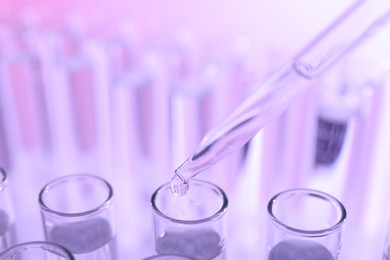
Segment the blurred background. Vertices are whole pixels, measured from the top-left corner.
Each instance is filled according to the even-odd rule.
[[[15,0],[0,2],[0,164],[7,172],[15,206],[17,235],[20,242],[44,239],[38,204],[38,193],[47,182],[57,177],[73,173],[86,172],[99,175],[111,182],[115,189],[119,259],[140,259],[153,254],[150,196],[157,187],[171,179],[173,172],[190,154],[206,132],[218,123],[270,75],[291,59],[354,1],[348,0],[309,1],[265,0],[224,1],[92,0],[77,1],[71,0]],[[246,146],[198,176],[213,181],[225,190],[229,198],[227,259],[263,259],[266,230],[266,204],[273,195],[288,188],[301,187],[315,188],[330,193],[344,203],[348,213],[348,221],[340,259],[381,259],[388,217],[390,192],[389,156],[390,152],[390,89],[388,76],[390,68],[390,29],[388,25],[331,69],[324,78],[291,104],[285,112],[262,129]]]

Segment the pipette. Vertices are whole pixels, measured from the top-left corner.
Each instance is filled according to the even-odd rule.
[[[194,152],[190,155],[186,161],[177,168],[171,181],[171,189],[174,194],[180,196],[185,194],[189,187],[189,181],[201,172],[212,166],[233,152],[239,149],[255,136],[257,132],[269,122],[278,116],[299,96],[308,90],[313,85],[313,80],[318,80],[325,70],[329,68],[339,59],[345,56],[351,50],[385,25],[390,16],[390,0],[360,0],[355,2],[338,18],[332,23],[316,38],[293,59],[258,87],[256,91],[245,100],[215,128],[211,129],[204,137]]]

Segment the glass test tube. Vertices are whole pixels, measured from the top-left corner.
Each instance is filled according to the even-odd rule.
[[[142,64],[136,65],[139,62],[135,56],[131,55],[134,50],[123,41],[110,42],[108,52],[110,68],[110,95],[111,117],[112,123],[114,154],[115,166],[124,169],[117,169],[120,171],[128,171],[141,172],[143,163],[150,157],[150,143],[152,123],[151,113],[152,97],[152,80],[148,72],[144,70]]]
[[[207,128],[207,113],[211,112],[209,107],[213,94],[212,88],[203,85],[203,83],[194,80],[179,82],[177,87],[172,90],[170,97],[170,113],[172,144],[172,168],[186,158],[185,157],[196,145],[200,140]]]
[[[84,52],[86,57],[91,65],[92,79],[93,86],[91,86],[92,91],[93,105],[91,115],[91,117],[95,117],[93,126],[95,127],[96,137],[96,144],[91,152],[92,153],[92,157],[89,169],[96,163],[96,160],[99,161],[99,166],[93,171],[101,171],[98,173],[102,174],[111,172],[112,162],[112,137],[110,97],[110,76],[109,69],[110,63],[105,51],[105,42],[99,39],[90,39],[85,41],[84,46]],[[103,176],[108,178],[110,176]]]
[[[97,114],[99,101],[103,110],[107,107],[107,93],[99,93],[104,87],[107,82],[105,71],[101,69],[102,60],[99,56],[99,47],[87,36],[82,24],[79,24],[77,18],[71,17],[66,25],[62,28],[50,31],[46,36],[50,53],[46,55],[45,68],[51,73],[47,75],[48,82],[56,88],[47,88],[48,98],[48,106],[53,134],[55,160],[56,172],[83,171],[92,171],[97,172],[105,167],[104,160],[98,159],[99,143],[99,131],[106,133],[102,139],[107,145],[106,140],[110,135],[103,131],[108,128],[107,119],[108,110],[104,111],[99,119]],[[100,118],[105,124],[105,129],[98,129],[98,122]],[[98,99],[105,94],[106,100]],[[103,164],[96,167],[96,161]],[[99,73],[99,78],[95,76]],[[110,149],[105,147],[106,151]]]
[[[245,76],[246,70],[245,65],[242,57],[236,57],[237,54],[232,51],[215,54],[216,57],[206,62],[203,73],[204,83],[209,89],[209,94],[211,102],[208,108],[208,114],[206,118],[209,121],[207,127],[202,131],[203,135],[213,126],[217,124],[242,101],[246,91],[247,84]],[[227,160],[222,161],[217,165],[204,177],[212,182],[218,183],[228,194],[235,186],[235,182],[239,176],[239,172],[245,155],[244,150],[233,155]],[[219,175],[218,172],[223,172],[223,175]],[[197,146],[194,143],[193,149]],[[186,154],[187,155],[192,151],[188,151]],[[176,165],[180,165],[179,161]]]
[[[0,253],[0,259],[5,260],[11,260],[15,259],[22,260],[75,260],[74,256],[65,248],[57,244],[44,241],[32,241],[34,242],[29,242],[18,244],[8,249],[2,253]]]
[[[122,195],[116,198],[116,204],[122,213],[115,216],[123,229],[135,231],[118,233],[118,247],[127,252],[127,255],[135,255],[139,252],[144,253],[151,243],[149,235],[151,226],[143,221],[143,211],[146,215],[149,208],[147,204],[149,194],[153,192],[155,183],[150,181],[155,177],[145,176],[151,173],[144,166],[150,164],[151,135],[152,123],[151,113],[153,84],[151,77],[145,70],[135,54],[137,51],[133,47],[134,42],[130,42],[126,39],[119,38],[108,43],[108,54],[110,62],[110,86],[109,90],[112,134],[112,146],[114,181],[115,190]],[[128,218],[129,214],[133,216],[130,222]],[[140,213],[134,215],[134,210]]]
[[[17,156],[19,160],[29,160],[36,164],[38,158],[48,152],[50,148],[50,136],[47,119],[47,112],[45,106],[45,95],[43,86],[41,66],[36,47],[39,41],[38,35],[43,32],[37,28],[28,28],[8,27],[2,29],[1,49],[2,55],[0,68],[2,88],[1,89],[2,105],[4,110],[3,114],[4,126],[8,144],[11,161],[13,157]]]
[[[0,252],[5,250],[12,246],[17,242],[15,226],[15,221],[14,210],[12,202],[10,193],[7,186],[8,182],[8,178],[4,169],[0,168]]]
[[[223,190],[209,182],[198,180],[194,180],[192,189],[188,192],[186,196],[179,197],[175,196],[171,193],[169,183],[160,186],[153,194],[151,200],[153,213],[154,233],[153,232],[155,250],[157,254],[176,254],[191,257],[200,260],[208,259],[221,260],[226,258],[226,218],[225,214],[228,206],[228,200]]]
[[[150,75],[152,87],[151,92],[151,101],[149,110],[150,112],[151,123],[152,123],[149,142],[150,146],[150,153],[148,159],[149,163],[146,170],[147,174],[152,173],[156,175],[147,180],[154,180],[151,184],[154,188],[166,179],[171,171],[171,154],[166,151],[170,151],[170,128],[169,119],[170,115],[169,106],[169,98],[173,83],[170,76],[170,71],[168,70],[167,61],[165,50],[156,47],[145,52],[142,62],[146,72]]]
[[[390,221],[388,220],[385,239],[383,250],[382,260],[389,260],[390,258]]]
[[[39,203],[43,224],[46,241],[57,243],[69,249],[74,255],[76,259],[103,259],[112,260],[116,259],[116,233],[113,215],[113,190],[110,184],[102,178],[93,175],[85,174],[75,174],[61,177],[54,180],[43,187],[39,194]]]
[[[10,156],[11,156],[9,147],[8,146],[8,140],[6,139],[6,135],[4,127],[5,122],[4,121],[4,115],[3,117],[4,110],[2,106],[0,106],[0,165],[1,165],[6,168],[10,167]]]
[[[168,72],[171,79],[172,88],[170,91],[169,100],[171,147],[171,151],[172,161],[170,167],[174,167],[185,158],[183,156],[192,150],[205,132],[209,127],[212,115],[212,108],[211,110],[213,92],[210,84],[204,82],[199,68],[200,64],[199,59],[202,55],[199,50],[199,44],[189,29],[183,28],[176,31],[174,42],[169,46],[168,55],[167,53],[170,70]]]
[[[333,260],[338,259],[343,241],[342,237],[346,219],[346,211],[342,203],[332,196],[317,190],[303,189],[291,189],[279,193],[270,199],[267,207],[269,219],[267,234],[267,245],[266,256],[268,260],[280,260],[278,259],[291,260],[299,259],[306,260],[315,260],[319,259],[328,260]]]

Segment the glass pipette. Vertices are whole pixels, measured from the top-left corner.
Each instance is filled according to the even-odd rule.
[[[262,84],[229,115],[217,127],[210,130],[204,137],[194,152],[190,155],[186,161],[177,168],[171,181],[171,189],[174,194],[179,196],[185,194],[189,187],[189,181],[201,172],[212,166],[247,143],[256,133],[270,121],[278,116],[299,96],[313,85],[313,80],[318,80],[325,70],[329,68],[338,60],[384,25],[390,17],[390,0],[360,0],[355,2],[338,18],[332,23],[299,54]]]

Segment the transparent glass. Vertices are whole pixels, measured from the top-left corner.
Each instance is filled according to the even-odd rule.
[[[11,196],[7,187],[8,183],[8,180],[5,169],[0,168],[0,253],[16,243],[17,239],[16,238],[16,232],[14,222],[14,211]]]
[[[60,245],[44,241],[32,241],[34,242],[29,242],[16,245],[12,247],[0,254],[0,259],[5,260],[10,260],[14,259],[21,260],[75,260],[74,256],[70,252],[70,251]]]
[[[388,223],[386,234],[385,243],[384,245],[383,258],[381,259],[386,260],[390,260],[390,220]]]
[[[44,186],[39,195],[39,202],[44,228],[45,237],[46,241],[57,243],[69,249],[78,260],[101,259],[107,260],[116,259],[115,227],[113,221],[113,190],[110,184],[105,180],[99,177],[88,174],[75,174],[61,177],[50,182]]]
[[[169,182],[161,186],[153,193],[151,200],[153,212],[154,230],[155,248],[156,254],[177,254],[193,258],[197,260],[222,260],[226,258],[226,235],[225,218],[228,205],[228,199],[223,190],[217,186],[209,182],[194,179],[192,182],[192,187],[185,196],[176,196],[171,193]]]
[[[162,254],[164,255],[156,255],[143,259],[144,260],[194,260],[194,258],[191,258],[183,256],[167,254]]]
[[[346,215],[346,211],[342,203],[332,196],[320,191],[308,189],[291,189],[280,193],[274,196],[268,203],[268,217],[267,250],[268,260],[294,260],[298,259],[303,260],[333,260],[338,258],[341,249],[343,230],[345,225]]]

